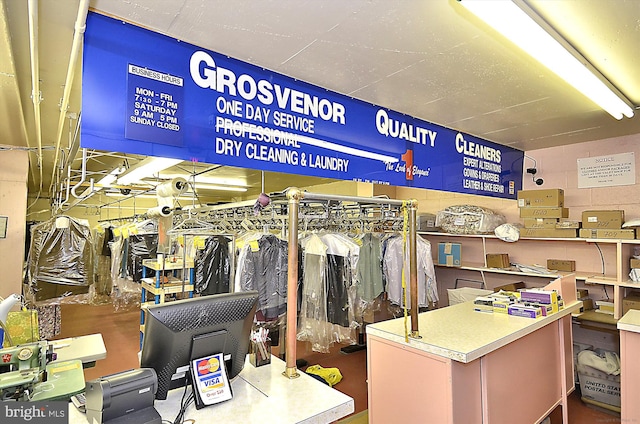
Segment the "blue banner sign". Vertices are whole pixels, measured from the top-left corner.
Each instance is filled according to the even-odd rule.
[[[81,147],[179,159],[286,173],[473,194],[513,199],[522,185],[523,152],[355,99],[128,24],[94,13],[89,13],[84,42]]]

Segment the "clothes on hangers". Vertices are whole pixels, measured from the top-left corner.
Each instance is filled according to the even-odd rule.
[[[204,243],[204,249],[197,250],[194,261],[195,271],[195,292],[204,295],[209,295],[229,292],[230,286],[231,267],[229,253],[229,247],[230,239],[220,235],[207,237]]]
[[[297,332],[297,340],[310,342],[313,352],[328,353],[333,341],[331,336],[332,332],[331,327],[327,319],[327,247],[317,234],[310,234],[300,240],[303,253],[303,283],[301,289],[301,304]]]
[[[35,296],[36,301],[44,300],[63,296],[88,293],[89,286],[93,283],[93,238],[87,221],[65,216],[59,216],[37,225],[32,228],[32,241],[29,253],[27,282],[30,290]]]
[[[270,234],[264,234],[256,241],[249,242],[245,247],[246,251],[242,261],[238,263],[239,281],[242,291],[255,290],[259,292],[257,318],[258,321],[273,321],[286,312],[288,256],[288,242]]]
[[[357,268],[359,253],[359,246],[354,242],[342,234],[336,233],[325,233],[320,236],[322,241],[327,247],[327,263],[328,265],[327,276],[328,287],[327,292],[327,317],[329,322],[345,327],[350,327],[355,320],[349,300],[349,288],[356,284]]]
[[[359,259],[357,269],[358,275],[357,294],[359,299],[366,303],[372,302],[376,298],[384,291],[382,263],[382,246],[379,234],[370,233],[366,233],[359,237],[362,244],[360,248]]]
[[[386,290],[388,295],[389,301],[393,304],[405,307],[402,294],[403,241],[403,237],[399,235],[395,235],[387,240],[386,246],[383,258],[383,268],[387,284]],[[431,252],[431,244],[427,241],[420,237],[417,237],[416,243],[418,295],[418,307],[428,307],[430,302],[434,303],[438,301],[438,295],[434,267]],[[406,298],[408,303],[411,295],[410,288],[409,271],[405,269]],[[405,257],[408,264],[409,256],[408,237],[406,242]]]

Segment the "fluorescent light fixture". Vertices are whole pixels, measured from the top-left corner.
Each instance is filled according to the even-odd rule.
[[[508,1],[504,0],[459,0],[460,4],[496,30],[590,99],[616,119],[622,119],[623,115],[629,118],[633,117],[634,113],[629,101],[614,87],[552,28],[537,15],[521,0]]]
[[[210,190],[223,191],[244,192],[248,191],[246,187],[233,186],[229,185],[222,185],[214,184],[202,183],[196,182],[196,189]]]
[[[152,176],[163,170],[183,162],[179,159],[156,157],[148,157],[117,178],[118,184],[125,185],[142,180],[143,178]]]
[[[112,170],[112,171],[97,182],[98,189],[111,186],[117,179],[120,174],[124,172],[124,168],[122,167],[117,167]]]
[[[126,198],[149,199],[157,199],[156,194],[150,193],[140,193],[140,194],[132,192],[132,193],[126,195],[118,192],[106,192],[105,195],[109,197],[120,198]],[[173,197],[182,200],[190,200],[194,197],[188,193],[187,194]]]
[[[195,178],[196,184],[210,184],[222,186],[226,186],[247,187],[246,179],[242,178],[235,178],[215,177],[204,175],[196,175]],[[171,179],[180,177],[185,179],[190,182],[193,182],[193,176],[185,174],[176,174],[162,173],[161,177]]]

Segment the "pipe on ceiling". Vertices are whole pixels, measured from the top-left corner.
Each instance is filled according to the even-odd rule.
[[[29,0],[28,5],[29,29],[31,76],[32,91],[31,95],[34,109],[35,131],[36,135],[38,152],[37,155],[37,164],[39,171],[39,191],[42,191],[43,183],[42,152],[41,112],[40,107],[41,98],[40,94],[39,75],[38,32],[38,0]]]
[[[86,27],[86,22],[89,6],[89,0],[81,0],[79,6],[76,21],[74,27],[74,34],[65,83],[63,95],[60,108],[60,113],[56,138],[55,159],[54,157],[51,185],[49,191],[54,187],[58,160],[63,129],[66,117],[66,113],[69,103],[69,99],[77,62],[83,37]]]

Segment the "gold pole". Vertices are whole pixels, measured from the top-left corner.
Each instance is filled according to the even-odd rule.
[[[291,188],[287,191],[288,205],[288,275],[287,298],[286,343],[286,369],[282,374],[291,379],[299,377],[296,366],[297,304],[298,262],[298,215],[299,203],[302,193],[296,188]]]
[[[410,273],[410,291],[411,297],[410,301],[411,321],[411,330],[410,337],[415,338],[420,338],[418,326],[418,294],[417,271],[417,251],[416,228],[416,222],[417,200],[412,199],[408,202],[410,203],[409,212],[409,251]]]

